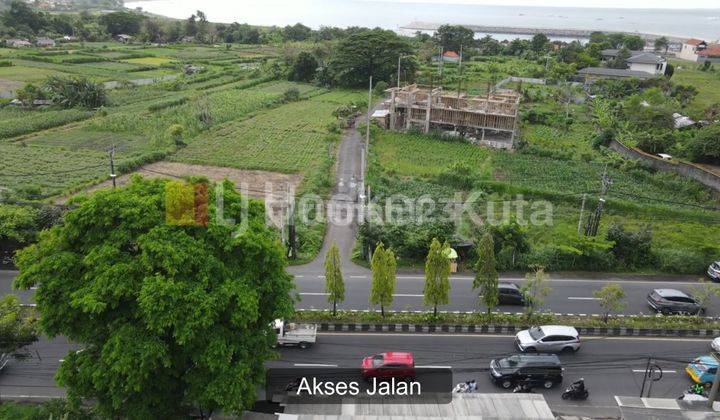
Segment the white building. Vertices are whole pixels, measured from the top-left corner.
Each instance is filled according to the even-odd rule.
[[[655,75],[664,75],[667,65],[667,60],[664,58],[655,54],[649,53],[640,53],[642,54],[635,55],[626,60],[629,66],[629,70],[643,72]]]
[[[680,52],[676,56],[681,59],[690,61],[697,62],[699,57],[698,53],[703,50],[707,48],[707,42],[703,40],[693,38],[685,41],[682,45]]]

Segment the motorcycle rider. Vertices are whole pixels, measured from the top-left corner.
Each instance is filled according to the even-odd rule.
[[[584,378],[580,378],[579,380],[571,384],[571,388],[578,392],[583,392],[585,391],[585,387]]]

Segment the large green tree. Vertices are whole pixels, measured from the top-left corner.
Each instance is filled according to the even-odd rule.
[[[51,337],[64,335],[84,349],[66,355],[55,378],[75,404],[86,398],[97,402],[100,411],[109,418],[176,418],[192,413],[206,416],[218,409],[228,412],[240,412],[254,403],[257,387],[264,379],[264,362],[273,356],[271,348],[275,338],[270,322],[292,313],[292,278],[285,272],[286,260],[277,234],[266,226],[263,203],[242,198],[228,181],[212,191],[202,181],[188,187],[180,181],[134,179],[124,188],[102,190],[76,200],[62,223],[43,233],[38,243],[22,250],[17,259],[20,272],[14,286],[26,289],[37,285],[36,298],[43,332]]]
[[[385,307],[390,306],[393,301],[393,296],[396,284],[396,262],[394,252],[390,249],[385,249],[382,243],[379,243],[376,248],[373,254],[371,263],[372,277],[372,281],[370,295],[370,303],[374,305],[380,305],[382,318],[385,314],[384,311]]]
[[[431,243],[429,252],[426,258],[425,269],[424,304],[433,306],[433,314],[437,316],[437,309],[438,305],[449,303],[449,295],[450,289],[449,278],[451,267],[450,261],[446,254],[449,247],[448,243],[441,244],[436,237]]]
[[[474,32],[470,29],[460,25],[442,25],[437,29],[433,38],[436,44],[443,48],[443,51],[452,51],[459,52],[462,46],[463,49],[467,50],[474,46],[475,42],[474,37]]]
[[[375,82],[383,81],[390,82],[392,77],[397,73],[398,56],[411,54],[413,51],[409,43],[404,40],[392,31],[376,28],[371,30],[364,30],[350,35],[339,42],[330,60],[329,67],[329,79],[334,83],[342,86],[355,87],[362,87],[367,86],[369,78],[372,75]],[[409,75],[415,74],[415,63],[411,61],[404,61],[402,70]]]
[[[325,264],[326,292],[328,295],[328,302],[333,302],[333,315],[336,315],[337,303],[345,301],[345,287],[342,272],[341,259],[337,245],[333,243],[328,251],[326,255]]]
[[[113,35],[123,34],[134,35],[138,34],[140,30],[142,22],[145,18],[144,16],[137,13],[125,11],[114,12],[105,14],[100,17],[100,23],[105,26],[107,32]]]
[[[473,289],[481,289],[482,299],[486,306],[488,315],[490,315],[492,311],[498,304],[499,295],[498,284],[498,274],[496,266],[496,262],[493,237],[490,232],[485,232],[477,248],[478,259],[475,266],[476,274],[473,284]]]

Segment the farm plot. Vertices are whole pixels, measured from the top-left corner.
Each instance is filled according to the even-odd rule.
[[[109,170],[107,157],[105,153],[90,151],[75,151],[54,149],[50,150],[44,147],[15,144],[0,143],[0,186],[5,188],[16,189],[29,186],[38,186],[43,195],[53,195],[78,188],[89,183],[93,183],[106,178]]]
[[[266,111],[250,119],[229,124],[201,135],[187,147],[171,158],[183,162],[248,169],[256,169],[289,173],[313,171],[330,156],[338,136],[329,134],[326,127],[335,120],[331,113],[337,108],[340,101],[348,102],[359,99],[363,95],[353,92],[333,92],[319,95],[309,100],[284,105],[278,108]]]
[[[22,135],[83,120],[91,117],[94,113],[93,111],[77,109],[55,110],[29,110],[21,109],[8,108],[0,110],[0,139],[5,139]]]

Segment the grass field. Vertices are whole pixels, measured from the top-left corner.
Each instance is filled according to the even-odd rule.
[[[705,110],[712,105],[720,103],[720,65],[714,64],[715,71],[708,71],[704,72],[699,70],[699,64],[686,61],[676,60],[670,60],[675,67],[675,72],[672,78],[672,81],[679,84],[685,84],[695,86],[700,92],[688,106],[688,110],[692,118],[699,119],[705,118]]]
[[[417,134],[406,134],[374,130],[373,135],[369,184],[375,186],[376,195],[404,194],[414,198],[427,193],[437,198],[452,198],[456,188],[447,186],[443,180],[446,172],[456,163],[464,163],[470,167],[475,187],[486,192],[485,201],[512,200],[520,193],[527,200],[548,200],[553,206],[552,226],[527,226],[528,236],[532,249],[542,245],[565,246],[572,242],[576,236],[581,198],[584,193],[593,200],[598,196],[601,176],[605,168],[603,164],[572,159],[563,160],[531,153],[508,152],[481,148],[457,140],[444,140]],[[633,230],[643,225],[652,225],[653,247],[664,251],[685,253],[689,255],[720,253],[716,238],[720,235],[720,211],[703,211],[697,206],[716,206],[716,201],[710,198],[708,191],[697,184],[667,173],[652,173],[642,170],[629,170],[608,166],[608,172],[613,182],[608,194],[605,215],[600,231],[601,236],[613,222],[620,223]],[[472,235],[467,226],[461,226],[461,235]],[[589,204],[587,208],[594,208],[595,204]]]

